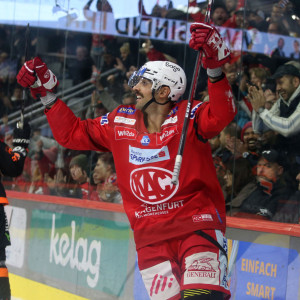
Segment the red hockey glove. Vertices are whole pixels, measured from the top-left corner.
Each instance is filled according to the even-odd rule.
[[[36,84],[32,86],[31,85],[30,90],[31,94],[34,99],[38,99],[46,96],[47,95],[47,91],[43,86],[39,86]]]
[[[24,63],[24,64],[18,73],[16,79],[17,77],[17,81],[22,87],[26,88],[31,86],[35,83],[36,79],[36,77],[34,73],[34,67],[33,60],[31,60]]]
[[[201,23],[193,23],[190,28],[190,31],[192,35],[189,44],[190,47],[196,50],[203,50],[205,56],[202,61],[204,69],[205,68],[213,69],[221,67],[224,64],[230,60],[230,51],[221,37],[219,33],[216,28],[207,24]]]
[[[41,84],[46,90],[51,91],[52,91],[54,87],[58,86],[58,81],[56,77],[51,70],[49,70],[46,64],[42,61],[40,57],[36,57],[33,59],[34,63],[34,72],[35,70],[37,76],[41,83]]]

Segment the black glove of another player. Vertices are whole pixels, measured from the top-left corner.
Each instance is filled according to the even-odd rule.
[[[30,137],[31,129],[29,123],[25,122],[24,121],[23,129],[21,129],[18,122],[13,132],[13,145],[14,149],[13,149],[14,151],[16,147],[21,147],[25,149],[27,149],[30,142]]]

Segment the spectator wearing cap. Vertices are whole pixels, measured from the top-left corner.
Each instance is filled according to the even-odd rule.
[[[70,174],[75,183],[75,186],[73,190],[73,197],[75,197],[83,199],[88,199],[89,197],[89,181],[88,177],[89,169],[89,164],[88,157],[84,154],[79,154],[71,159],[69,166]]]
[[[245,7],[241,7],[235,11],[234,12],[232,16],[223,24],[224,27],[233,28],[238,28],[242,29],[246,28],[250,29],[249,24],[249,18],[248,20],[249,15],[249,11],[244,8]]]
[[[252,167],[256,166],[259,154],[259,150],[260,146],[259,141],[259,135],[257,134],[253,131],[252,123],[253,122],[249,121],[244,126],[241,131],[240,139],[236,138],[236,139],[232,137],[226,141],[226,147],[232,154],[235,158],[239,158],[242,157],[248,160]]]
[[[256,10],[254,11],[250,11],[249,16],[249,25],[254,28],[262,32],[266,32],[268,28],[268,24],[266,20],[265,19],[265,13],[261,10]]]
[[[291,197],[294,191],[286,182],[283,175],[286,167],[286,163],[282,154],[273,148],[262,152],[257,164],[256,187],[242,203],[238,202],[231,202],[235,216],[266,219],[272,220],[277,210],[279,203],[286,201]]]
[[[257,112],[259,116],[269,128],[279,133],[278,138],[278,147],[289,152],[289,154],[300,155],[300,71],[292,65],[288,64],[284,64],[278,68],[272,78],[276,80],[276,91],[279,97],[279,98],[271,108],[270,110],[265,108],[265,98],[256,96],[263,91],[252,86],[248,87],[249,96],[253,109]]]

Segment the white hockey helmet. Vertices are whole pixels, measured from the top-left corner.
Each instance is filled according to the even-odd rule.
[[[186,88],[186,77],[185,73],[182,68],[178,65],[174,63],[167,61],[149,61],[143,65],[140,69],[132,74],[128,82],[128,85],[133,88],[139,82],[141,78],[145,78],[152,81],[152,90],[156,91],[162,86],[168,86],[170,89],[169,99],[173,101],[177,101],[183,94]]]

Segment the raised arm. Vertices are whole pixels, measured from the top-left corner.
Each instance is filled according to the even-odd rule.
[[[203,51],[203,55],[202,60],[204,69],[207,69],[207,73],[209,78],[208,83],[209,102],[200,106],[196,113],[196,120],[199,133],[206,138],[211,138],[217,134],[227,125],[232,121],[236,113],[236,109],[231,88],[221,68],[224,64],[230,60],[230,51],[221,37],[216,28],[207,24],[199,23],[195,23],[191,25],[191,29],[192,36],[189,44],[192,49]]]
[[[40,99],[45,108],[45,112],[54,137],[58,143],[67,148],[78,150],[93,150],[108,151],[110,146],[108,135],[108,122],[101,121],[108,117],[106,116],[91,120],[82,120],[74,115],[64,102],[57,98],[54,92],[55,87],[59,84],[54,74],[49,70],[44,62],[38,57],[26,62],[19,72],[17,76],[18,83],[24,87],[29,87],[32,95],[36,99]]]

